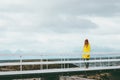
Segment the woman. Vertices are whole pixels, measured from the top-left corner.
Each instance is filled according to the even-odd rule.
[[[90,45],[88,39],[85,39],[83,50],[82,58],[86,61],[86,59],[88,61],[90,58],[90,49],[91,51]],[[85,64],[86,68],[90,67],[89,66],[89,63],[87,62]]]

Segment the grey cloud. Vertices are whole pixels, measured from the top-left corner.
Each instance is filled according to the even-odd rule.
[[[29,33],[33,32],[37,32],[41,33],[39,32],[47,33],[51,32],[62,33],[68,33],[72,32],[76,33],[77,31],[77,33],[83,31],[83,32],[86,31],[99,27],[97,25],[89,20],[85,19],[80,19],[79,17],[75,16],[70,16],[66,17],[65,15],[66,19],[63,18],[65,17],[55,16],[44,17],[43,21],[41,21],[41,16],[35,17],[31,14],[32,15],[26,15],[25,18],[23,18],[25,17],[20,15],[16,16],[17,17],[18,17],[17,21],[16,18],[14,19],[5,19],[7,18],[3,19],[7,21],[7,26],[6,24],[3,28],[7,29],[5,30],[7,31],[22,32],[29,32],[27,33],[31,32]],[[23,19],[24,20],[19,20],[19,18],[18,16],[21,16]],[[27,24],[26,22],[27,20]]]
[[[9,20],[9,27],[11,27],[6,29],[8,30],[19,31],[32,32],[30,31],[37,32],[76,32],[85,31],[99,27],[96,24],[90,21],[85,19],[81,19],[73,18],[72,16],[80,16],[84,15],[91,16],[89,15],[106,16],[115,15],[120,12],[117,11],[120,11],[119,8],[120,1],[118,0],[73,0],[61,0],[63,1],[55,0],[50,0],[52,1],[47,0],[43,1],[39,0],[26,0],[25,4],[24,2],[24,0],[20,2],[23,2],[24,4],[7,4],[0,8],[0,10],[11,12],[16,14],[16,12],[19,13],[23,13],[24,17],[21,19],[28,21],[28,22],[33,24],[29,25],[20,25],[22,24],[20,20],[18,19],[6,19]],[[63,14],[68,15],[70,15],[71,19],[67,19],[67,21],[65,21],[59,18],[58,16]],[[38,17],[33,16],[33,15],[37,15]],[[31,3],[27,3],[27,1],[29,2]],[[29,13],[26,13],[27,12]]]
[[[45,43],[35,40],[34,41],[34,37],[32,37],[35,32],[37,32],[37,35],[39,35],[41,31],[42,32],[46,34],[51,32],[60,33],[83,33],[81,34],[85,33],[90,36],[89,33],[89,31],[93,31],[97,28],[96,32],[100,33],[104,31],[99,32],[99,26],[91,21],[83,18],[83,19],[78,18],[78,16],[97,16],[99,17],[104,16],[102,17],[110,16],[114,16],[119,15],[120,11],[120,0],[13,0],[15,1],[11,0],[11,2],[10,3],[6,1],[5,4],[2,4],[2,0],[0,2],[0,18],[5,21],[5,25],[1,26],[0,27],[0,33],[1,31],[0,37],[7,38],[6,42],[2,41],[1,42],[1,50],[2,48],[9,49],[21,49],[32,50],[30,49],[41,51],[43,48],[43,51],[50,52],[50,48],[49,50],[50,46],[52,49],[54,52],[54,48],[56,48],[56,51],[56,52],[61,51],[61,48],[56,44],[60,42],[53,43],[58,47],[57,49],[54,45],[52,48],[51,46],[53,45],[51,41],[49,40],[48,39],[48,43],[44,44]],[[74,44],[73,43],[72,48],[69,48],[69,50],[76,49],[76,45]],[[108,32],[108,28],[110,28],[103,25],[105,28],[105,32],[109,33]],[[62,17],[58,15],[64,15],[66,19],[65,20],[63,16]],[[100,40],[101,41],[103,37],[103,35],[100,39],[96,39],[99,41]],[[64,50],[68,49],[68,46],[65,46]],[[42,37],[38,36],[40,37],[36,37],[37,39],[41,38],[42,40]],[[104,42],[100,42],[105,45],[106,43],[103,41]],[[20,33],[21,35],[20,37],[17,33]],[[68,45],[70,43],[65,43],[65,45]],[[12,34],[8,33],[10,32],[14,32]],[[78,51],[79,53],[79,49],[75,51],[77,52]],[[99,49],[95,49],[98,51],[100,50]],[[17,4],[13,2],[18,2]],[[95,33],[93,33],[91,34],[95,35]],[[73,44],[75,48],[75,49],[73,48]],[[96,34],[97,35],[100,37],[100,35]],[[110,49],[106,49],[107,51]],[[118,31],[115,32],[119,32],[119,29]],[[99,51],[102,51],[103,49],[102,47],[102,50]],[[58,33],[57,36],[59,36]],[[30,36],[30,38],[27,37]],[[115,37],[113,38],[118,38],[116,37]],[[118,41],[115,42],[118,43]],[[78,42],[77,46],[79,44]],[[69,40],[71,39],[70,37]],[[8,40],[10,39],[11,41]],[[6,35],[5,33],[6,31]],[[18,39],[17,37],[18,35]]]
[[[69,19],[68,19],[64,21],[65,20],[57,19],[53,20],[49,20],[40,26],[44,26],[43,27],[42,29],[47,30],[48,29],[54,32],[58,32],[62,33],[63,31],[63,33],[70,32],[75,32],[73,33],[84,31],[88,31],[88,30],[97,28],[98,26],[94,23],[86,19],[82,19],[73,18]]]
[[[119,6],[120,2],[119,0],[73,0],[75,1],[69,0],[64,0],[66,1],[62,3],[57,6],[54,11],[55,11],[59,13],[67,14],[82,15],[88,15],[92,16],[90,15],[97,16],[113,16],[117,14],[115,13],[120,13],[119,10],[120,12],[120,4]],[[69,5],[68,3],[69,1]]]
[[[13,5],[9,6],[4,6],[4,8],[0,7],[1,14],[2,12],[13,13],[28,13],[26,14],[31,13],[32,13],[36,12],[34,8],[31,8],[31,6],[23,5]]]
[[[7,12],[21,12],[25,13],[26,12],[31,13],[46,14],[46,16],[53,15],[63,14],[78,15],[88,15],[92,16],[90,15],[101,16],[110,16],[119,15],[120,11],[120,1],[118,0],[44,0],[46,1],[40,0],[22,0],[20,1],[24,3],[25,4],[9,4],[3,5],[0,7],[0,11],[2,12],[6,11]]]
[[[38,15],[40,13],[47,13],[47,11],[52,10],[51,7],[54,6],[56,1],[52,1],[46,0],[45,1],[41,0],[18,0],[17,4],[16,1],[13,1],[13,4],[11,0],[10,4],[9,2],[0,1],[0,11],[3,12],[18,13],[36,13],[37,11]],[[18,3],[19,2],[21,3]]]

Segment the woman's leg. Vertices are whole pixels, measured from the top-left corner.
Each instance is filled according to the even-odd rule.
[[[89,62],[86,62],[86,68],[90,67],[89,66]],[[89,59],[86,59],[86,61],[89,61]]]
[[[86,66],[86,62],[84,62],[85,68]],[[84,61],[87,61],[85,60],[87,59],[83,58]]]
[[[88,62],[86,62],[88,60],[86,58],[82,59],[85,61],[84,66],[85,64],[85,68],[87,68],[88,64]]]

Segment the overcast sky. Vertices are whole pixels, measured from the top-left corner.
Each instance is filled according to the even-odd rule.
[[[19,52],[28,53],[47,53],[45,54],[54,53],[81,53],[83,46],[84,41],[87,37],[88,38],[90,42],[92,50],[92,52],[112,52],[116,52],[120,51],[120,0],[0,0],[0,52],[3,53],[21,53]]]

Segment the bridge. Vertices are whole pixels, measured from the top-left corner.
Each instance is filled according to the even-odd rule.
[[[54,57],[57,55],[47,55],[33,54],[0,54],[0,76],[17,75],[34,74],[38,74],[53,73],[57,73],[72,72],[76,72],[89,71],[106,70],[113,70],[120,69],[120,55],[105,56],[101,57],[100,56],[94,57],[93,56],[90,60],[86,61],[82,60],[81,55],[72,55],[71,57],[68,55],[58,55],[56,56],[58,57]],[[85,68],[85,63],[89,63],[89,68]]]

